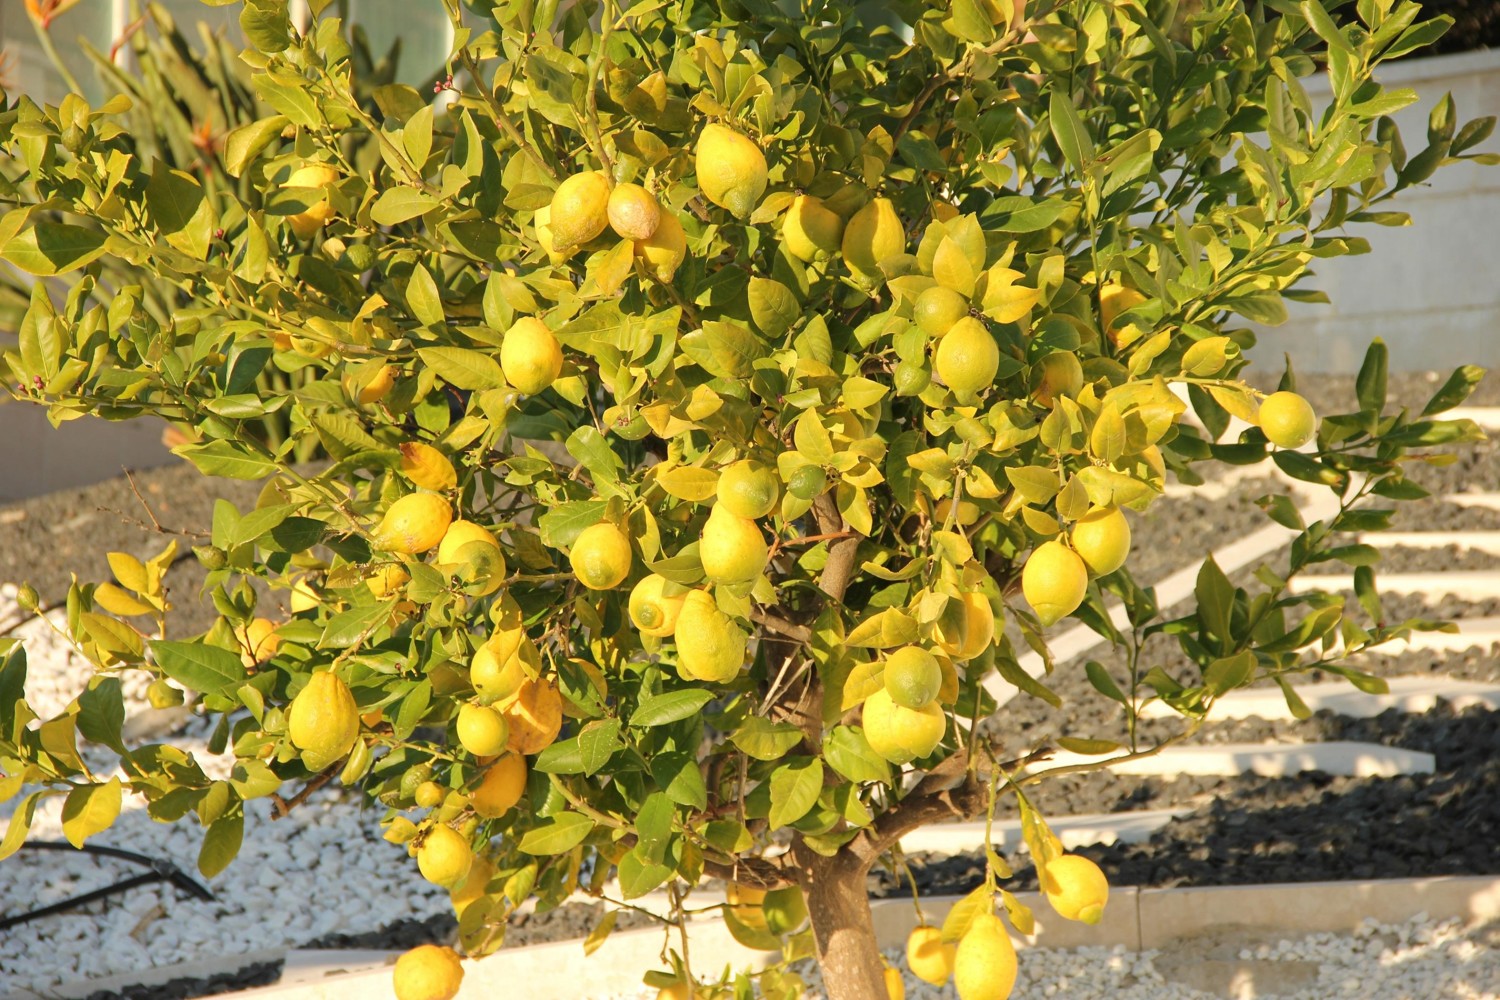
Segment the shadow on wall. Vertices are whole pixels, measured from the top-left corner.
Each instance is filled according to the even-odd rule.
[[[9,503],[71,487],[86,485],[123,474],[124,469],[144,469],[179,461],[160,441],[166,423],[150,418],[111,423],[91,417],[68,422],[53,429],[42,406],[10,401],[0,407],[0,503]]]

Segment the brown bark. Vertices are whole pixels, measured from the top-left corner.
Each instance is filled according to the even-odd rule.
[[[832,859],[818,856],[799,843],[794,850],[799,866],[826,994],[830,1000],[888,1000],[883,977],[883,964],[876,940],[866,885],[866,866],[844,851]]]

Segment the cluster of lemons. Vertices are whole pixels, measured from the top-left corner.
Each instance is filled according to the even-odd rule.
[[[921,924],[910,933],[906,945],[907,967],[920,979],[940,988],[952,978],[960,1000],[1006,1000],[1013,990],[1017,976],[1016,951],[1001,919],[991,911],[976,915],[956,945],[944,941],[941,929]],[[1092,925],[1101,921],[1110,891],[1107,879],[1095,863],[1081,855],[1062,854],[1044,864],[1043,893],[1052,909],[1062,918]],[[895,970],[887,971],[887,985],[891,1000],[904,1000],[904,988]]]

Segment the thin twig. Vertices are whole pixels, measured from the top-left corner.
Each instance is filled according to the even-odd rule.
[[[284,799],[278,794],[272,794],[272,819],[276,820],[282,818],[307,800],[312,794],[325,785],[342,770],[342,760],[331,765],[312,779],[295,795],[290,799]]]

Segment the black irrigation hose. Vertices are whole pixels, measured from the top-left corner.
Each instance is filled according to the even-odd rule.
[[[105,897],[158,881],[164,881],[201,900],[212,901],[215,897],[206,887],[189,876],[171,862],[115,848],[91,845],[78,848],[67,842],[49,841],[31,841],[20,845],[23,850],[79,851],[123,860],[150,868],[150,873],[136,876],[67,900],[12,917],[0,918],[0,931],[46,916],[67,911]]]

